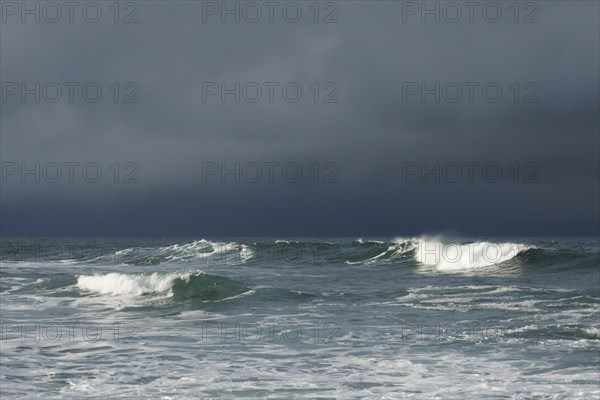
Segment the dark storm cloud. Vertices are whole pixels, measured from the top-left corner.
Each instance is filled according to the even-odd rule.
[[[508,2],[499,2],[504,13],[498,23],[487,22],[477,12],[472,23],[464,18],[456,23],[420,22],[419,15],[403,17],[403,2],[338,2],[337,24],[313,23],[310,2],[298,2],[305,14],[299,23],[287,23],[278,13],[273,23],[220,22],[216,15],[203,22],[202,2],[137,2],[139,23],[114,25],[108,3],[102,3],[104,13],[101,22],[22,23],[12,14],[1,26],[1,82],[82,82],[98,82],[104,93],[99,103],[85,102],[77,89],[74,102],[20,101],[18,94],[1,103],[1,158],[6,163],[96,162],[104,174],[96,184],[76,175],[73,182],[20,182],[19,174],[8,176],[2,184],[2,235],[382,235],[430,233],[445,230],[474,235],[497,234],[565,235],[598,233],[599,129],[599,11],[597,2],[538,1],[537,23],[515,23]],[[264,99],[254,104],[245,101],[220,103],[218,95],[202,100],[203,82],[279,83],[273,104]],[[265,167],[261,183],[235,182],[230,175],[224,184],[217,175],[202,176],[207,163],[246,163],[280,162],[273,183],[267,181]],[[420,174],[402,176],[408,166],[431,167],[479,162],[473,182],[465,175],[455,184],[443,178],[422,184]],[[422,103],[419,94],[402,99],[407,82],[433,84],[455,82],[465,90],[461,101],[435,103],[431,94]],[[111,84],[123,84],[133,81],[139,88],[138,103],[113,103]],[[294,81],[304,90],[301,101],[292,104],[281,97],[281,86]],[[282,177],[280,166],[296,161],[304,173],[299,183],[289,183]],[[482,97],[481,89],[487,82],[502,87],[502,98],[494,104]],[[500,164],[503,176],[497,183],[481,175],[482,165]],[[123,183],[126,162],[138,164],[137,183]],[[468,100],[464,82],[477,82],[472,103]],[[310,86],[320,82],[320,103],[314,103]],[[113,162],[119,162],[119,183],[115,183]],[[519,88],[518,104],[513,100],[514,82]],[[322,103],[328,93],[339,103]],[[533,10],[520,9],[520,22]],[[318,162],[320,173],[315,184],[314,164]],[[327,162],[335,162],[339,170],[325,168]],[[527,95],[538,102],[524,104]]]

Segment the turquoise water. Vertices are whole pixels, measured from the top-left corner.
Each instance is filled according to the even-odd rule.
[[[591,399],[600,396],[600,247],[598,238],[487,238],[455,240],[424,238],[234,239],[3,239],[0,288],[1,342],[0,394],[4,398],[286,398],[364,398]]]

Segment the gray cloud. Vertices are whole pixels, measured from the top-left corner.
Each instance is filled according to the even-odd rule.
[[[21,183],[18,175],[7,177],[0,194],[3,235],[398,235],[448,230],[471,235],[598,235],[599,221],[599,5],[595,2],[540,1],[535,24],[514,23],[507,2],[499,2],[504,12],[499,23],[488,23],[479,16],[473,23],[421,23],[416,15],[402,23],[402,2],[339,2],[338,24],[313,23],[308,2],[299,2],[305,13],[300,22],[220,23],[216,17],[202,23],[202,2],[139,1],[138,24],[114,24],[106,2],[101,22],[22,23],[13,15],[0,25],[1,82],[80,82],[74,102],[20,101],[16,95],[1,103],[1,157],[3,163],[98,162],[104,175],[98,183],[88,183],[79,175],[73,183]],[[304,175],[299,183],[287,183],[279,174],[273,183],[221,182],[217,175],[203,182],[203,163],[268,162],[298,162]],[[499,163],[504,177],[494,184],[478,175],[472,184],[464,176],[458,183],[423,181],[416,174],[403,181],[403,163],[434,165],[452,163]],[[249,83],[279,82],[274,102],[220,102],[218,95],[202,102],[203,82]],[[473,103],[466,100],[434,103],[432,94],[422,103],[418,94],[403,101],[404,82],[449,83],[478,82]],[[119,81],[122,101],[126,81],[139,85],[139,103],[113,103],[110,85]],[[139,164],[138,183],[114,183],[113,162],[119,162],[120,182],[129,171],[122,168],[127,161]],[[98,104],[82,100],[79,89],[86,82],[98,82],[104,91]],[[304,91],[298,104],[284,101],[280,89],[286,82],[296,82]],[[484,99],[480,90],[487,81],[499,84],[503,91],[501,100],[494,104]],[[338,164],[337,183],[323,183],[327,161]],[[524,167],[536,163],[535,182],[523,183],[530,169],[521,170],[516,184],[514,166]],[[320,102],[313,103],[313,83],[320,83]],[[314,182],[313,164],[320,163],[319,183]],[[322,103],[324,96],[334,93],[338,103]],[[525,96],[534,93],[538,103],[524,103]],[[514,81],[519,84],[518,104],[514,99]]]

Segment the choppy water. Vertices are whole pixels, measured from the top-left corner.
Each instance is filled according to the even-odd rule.
[[[2,240],[0,278],[1,353],[0,394],[3,398],[279,398],[406,398],[481,399],[524,398],[591,399],[600,397],[600,247],[598,238],[485,239],[452,241],[439,238],[307,239],[281,240],[247,239],[232,240],[132,239],[113,240],[54,239]]]

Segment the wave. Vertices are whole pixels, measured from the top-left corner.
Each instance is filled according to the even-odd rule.
[[[597,268],[600,253],[598,245],[589,240],[515,240],[503,242],[480,240],[460,241],[428,237],[412,237],[391,239],[334,239],[330,241],[314,240],[289,240],[239,241],[212,241],[203,239],[180,243],[153,243],[141,240],[127,248],[116,251],[112,249],[100,255],[93,251],[93,256],[58,261],[62,265],[107,264],[112,265],[155,266],[165,264],[178,267],[187,266],[190,270],[197,269],[200,265],[283,264],[313,265],[318,264],[374,265],[401,265],[409,267],[431,267],[443,271],[473,270],[492,267],[502,264],[503,269],[558,271],[568,269]],[[11,260],[22,256],[12,246],[6,246],[7,258]],[[19,268],[30,264],[17,262]],[[43,261],[30,267],[43,266]],[[82,250],[81,255],[89,254]]]
[[[504,263],[536,247],[531,245],[516,243],[468,242],[460,242],[444,241],[425,238],[398,238],[390,243],[378,241],[364,241],[360,239],[352,243],[350,251],[341,251],[337,260],[350,264],[365,264],[390,263],[401,261],[412,261],[422,265],[433,266],[437,269],[445,271],[460,270],[466,270],[491,266]]]
[[[584,328],[583,331],[586,337],[586,338],[593,339],[600,339],[600,328],[596,327],[590,327],[588,328]]]
[[[570,270],[585,269],[596,272],[599,264],[599,253],[585,250],[581,251],[569,249],[535,248],[519,254],[519,259],[525,268],[534,268],[557,272]]]
[[[414,265],[421,265],[434,266],[439,270],[465,270],[491,266],[504,263],[537,247],[531,245],[516,243],[468,242],[457,242],[436,240],[425,238],[398,238],[392,241],[370,240],[357,239],[351,242],[332,243],[326,242],[299,242],[277,241],[273,243],[266,243],[254,244],[257,248],[255,254],[264,256],[267,252],[271,256],[279,254],[284,261],[307,261],[311,255],[316,262],[342,263],[350,265],[364,265],[391,264],[408,262]]]
[[[415,242],[409,240],[396,243],[387,243],[380,241],[363,241],[360,239],[353,244],[356,251],[353,251],[351,257],[343,261],[347,264],[368,264],[392,262],[396,260],[404,258],[415,250],[416,246]]]
[[[456,270],[462,270],[486,267],[504,263],[518,256],[519,254],[535,247],[523,244],[515,243],[504,243],[476,242],[464,244],[452,243],[445,243],[437,241],[418,241],[415,253],[415,259],[420,263],[426,265],[434,266],[439,270],[451,271]]]
[[[117,260],[128,265],[142,266],[157,265],[165,263],[206,262],[218,263],[245,262],[253,256],[253,252],[248,245],[231,242],[215,242],[202,239],[187,243],[158,247],[131,247],[97,258],[91,261],[100,262],[110,260]]]
[[[228,278],[199,272],[187,273],[157,273],[129,275],[120,273],[111,273],[100,275],[87,276],[83,275],[77,277],[77,287],[81,290],[103,295],[122,296],[139,296],[160,294],[177,299],[187,299],[216,300],[230,298],[237,296],[249,290],[246,286]]]

